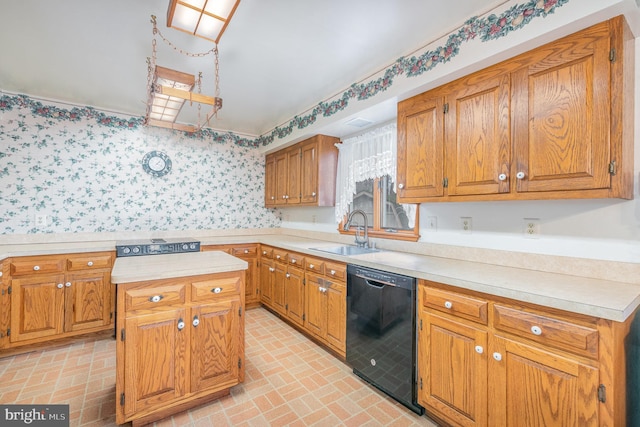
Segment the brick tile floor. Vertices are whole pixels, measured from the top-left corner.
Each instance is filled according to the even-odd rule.
[[[228,396],[155,423],[158,427],[195,426],[245,426],[249,427],[272,426],[436,426],[427,417],[420,417],[365,383],[353,374],[348,366],[264,309],[258,308],[246,312],[245,371],[245,382],[233,388]],[[70,344],[10,357],[0,358],[0,402],[4,404],[14,403],[31,404],[70,404],[70,426],[115,426],[115,339],[97,340],[88,339]]]

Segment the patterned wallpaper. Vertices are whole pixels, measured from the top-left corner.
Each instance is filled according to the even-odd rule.
[[[11,234],[143,231],[248,228],[267,228],[279,226],[280,220],[274,212],[263,207],[264,177],[263,156],[256,150],[233,143],[189,136],[181,132],[138,126],[136,119],[108,117],[109,121],[121,120],[117,127],[80,113],[104,114],[92,109],[47,107],[49,111],[34,111],[38,103],[27,97],[18,96],[11,98],[5,97],[0,109],[0,234]],[[141,163],[145,154],[153,149],[165,152],[172,160],[172,170],[168,175],[158,178],[145,173]],[[47,215],[47,226],[36,225],[36,215]]]

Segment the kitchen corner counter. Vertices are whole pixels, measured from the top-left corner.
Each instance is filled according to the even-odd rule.
[[[208,251],[206,252],[198,252],[158,255],[117,258],[111,274],[111,283],[118,284],[181,277],[245,270],[249,267],[247,262],[226,253],[218,251]]]

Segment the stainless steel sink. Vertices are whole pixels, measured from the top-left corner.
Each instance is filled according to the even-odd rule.
[[[346,256],[353,255],[367,254],[368,253],[379,252],[379,249],[367,248],[362,247],[347,245],[332,247],[309,248],[311,249],[329,253]]]

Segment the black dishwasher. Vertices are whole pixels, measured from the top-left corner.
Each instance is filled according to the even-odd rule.
[[[354,265],[347,265],[347,325],[346,358],[354,373],[421,416],[425,410],[416,403],[416,278]]]

